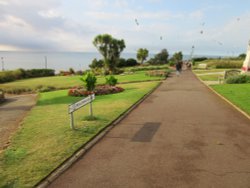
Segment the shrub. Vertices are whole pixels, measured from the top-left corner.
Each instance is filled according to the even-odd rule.
[[[157,70],[163,70],[161,69],[165,70],[170,68],[169,67],[168,65],[163,65],[159,66],[141,66],[130,68],[129,71],[134,72],[138,71],[142,71]]]
[[[71,74],[75,74],[75,72],[73,68],[69,68],[69,73]]]
[[[136,59],[130,58],[126,60],[127,59],[121,58],[120,58],[117,63],[117,67],[126,67],[135,66],[139,64],[137,62]]]
[[[126,67],[127,66],[126,59],[122,58],[120,58],[117,63],[117,67]]]
[[[229,84],[237,84],[246,83],[250,83],[250,75],[246,75],[242,74],[244,75],[238,75],[230,77],[226,80],[226,83]]]
[[[198,58],[193,58],[192,61],[197,62],[199,62],[207,60],[207,57],[196,57]]]
[[[44,77],[47,76],[53,76],[55,75],[55,71],[51,69],[34,69],[26,70],[22,69],[18,69],[16,70],[10,71],[6,71],[0,72],[0,83],[10,82],[13,81],[26,78]]]
[[[237,69],[242,67],[242,62],[232,61],[226,61],[220,60],[222,61],[208,63],[209,68],[210,67],[219,68],[217,69],[222,68],[233,68]]]
[[[10,94],[19,94],[27,92],[31,92],[33,91],[29,88],[7,88],[9,89],[4,89],[4,92]]]
[[[77,75],[83,75],[83,71],[81,70],[79,70],[74,73]]]
[[[139,64],[137,62],[136,59],[130,58],[126,60],[126,66],[135,66]]]
[[[104,66],[104,61],[102,60],[98,60],[95,58],[89,66],[91,69],[99,68],[103,68]]]
[[[110,85],[111,86],[115,86],[116,85],[118,80],[112,75],[108,77],[106,77],[106,84]]]
[[[38,89],[37,90],[37,91],[42,92],[48,92],[56,90],[57,89],[53,86],[43,86]]]
[[[158,70],[154,70],[152,71],[148,71],[146,74],[146,75],[151,76],[152,76],[167,77],[170,73],[170,71]]]
[[[96,80],[97,80],[94,74],[90,72],[89,71],[86,75],[81,78],[81,79],[84,83],[84,85],[88,92],[89,91],[93,91],[95,88],[96,84]]]

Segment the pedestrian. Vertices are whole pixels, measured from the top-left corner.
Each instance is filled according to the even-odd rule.
[[[179,76],[181,72],[182,66],[182,62],[180,61],[179,60],[176,64],[176,75]]]

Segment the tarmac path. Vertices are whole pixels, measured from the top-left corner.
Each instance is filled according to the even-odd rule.
[[[98,187],[105,188],[118,188],[122,187],[141,188],[163,187],[218,188],[250,188],[250,121],[244,116],[212,92],[197,79],[191,71],[185,71],[178,77],[175,75],[168,79],[142,103],[114,128],[85,155],[81,158],[69,169],[51,184],[49,187],[86,188]]]
[[[36,95],[34,94],[29,94],[27,95],[8,96],[7,95],[6,100],[3,104],[0,105],[0,151],[7,147],[9,143],[9,139],[13,133],[15,133],[19,126],[21,122],[29,110],[35,105],[36,101]]]

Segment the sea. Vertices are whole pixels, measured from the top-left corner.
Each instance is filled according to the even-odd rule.
[[[89,69],[89,66],[94,58],[98,59],[102,58],[101,54],[93,52],[23,52],[4,51],[0,52],[1,70],[14,70],[19,68],[28,69],[39,69],[43,68],[54,69],[57,73],[61,70],[69,70],[69,68],[73,68],[75,71],[80,70],[84,70]],[[127,58],[136,58],[136,53],[123,53],[120,57]]]
[[[28,69],[41,69],[43,68],[54,69],[57,73],[62,70],[64,71],[68,70],[72,67],[75,71],[80,70],[85,70],[89,69],[89,66],[94,58],[98,59],[102,58],[101,54],[97,52],[22,52],[4,51],[0,51],[1,70],[14,70],[19,68]],[[136,53],[121,53],[121,57],[126,59],[129,58],[136,58]],[[154,54],[149,54],[149,58],[154,56]],[[188,59],[188,56],[184,55],[184,59]]]

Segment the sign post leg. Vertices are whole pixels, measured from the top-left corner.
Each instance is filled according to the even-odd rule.
[[[93,117],[93,113],[92,104],[92,93],[90,96],[90,107],[89,112],[91,117]]]
[[[70,113],[70,125],[72,130],[76,129],[74,127],[74,120],[73,113]]]
[[[92,103],[91,101],[90,103],[90,116],[92,117],[93,116]]]

